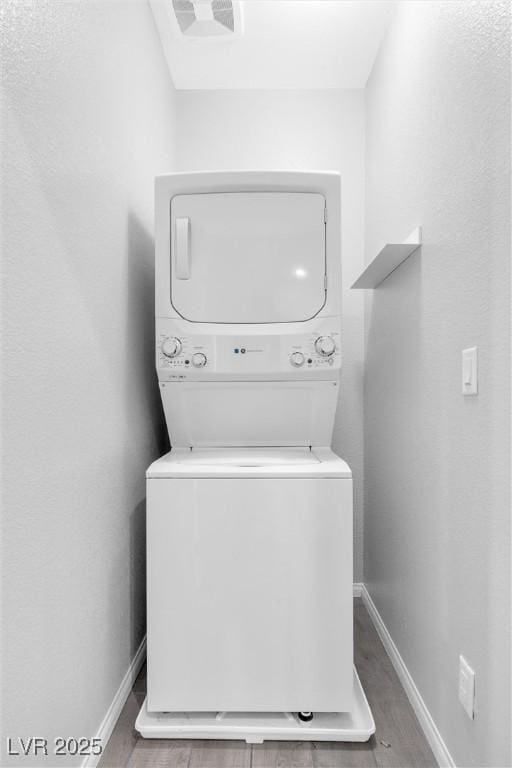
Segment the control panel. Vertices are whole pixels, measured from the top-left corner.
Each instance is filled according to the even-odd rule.
[[[334,366],[339,358],[339,334],[332,331],[328,334],[323,333],[317,336],[315,332],[306,339],[299,338],[295,338],[289,356],[290,365],[296,368],[306,367],[306,369],[316,369]]]
[[[215,341],[213,337],[196,337],[195,335],[169,334],[164,330],[157,334],[157,367],[159,371],[165,371],[173,374],[172,378],[189,378],[186,375],[189,370],[199,370],[213,367]]]
[[[202,328],[195,329],[194,324],[168,319],[157,320],[157,335],[156,362],[160,380],[169,381],[176,380],[253,379],[277,378],[282,379],[335,378],[340,367],[341,359],[339,318],[328,318],[320,321],[304,323],[303,333],[297,333],[297,323],[293,328],[293,332],[282,331],[274,324],[267,334],[246,332],[234,333],[232,328],[216,326],[213,333],[201,333]]]

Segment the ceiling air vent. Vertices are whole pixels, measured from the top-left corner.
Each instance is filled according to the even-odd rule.
[[[180,29],[183,35],[192,38],[227,36],[240,36],[240,10],[238,0],[172,0],[173,9]]]

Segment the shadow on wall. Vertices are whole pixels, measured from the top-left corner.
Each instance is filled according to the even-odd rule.
[[[419,252],[413,255],[396,270],[371,294],[366,347],[364,439],[365,471],[365,514],[371,521],[371,525],[365,527],[365,564],[366,578],[372,587],[374,599],[379,599],[380,584],[389,582],[375,576],[389,569],[389,552],[400,548],[400,541],[408,541],[408,527],[415,524],[413,510],[416,502],[413,478],[421,477],[422,436],[418,416],[421,410],[420,402],[423,397],[421,376],[423,347],[422,332],[422,263]],[[401,552],[400,557],[408,558],[407,552]],[[381,544],[387,541],[392,550]]]
[[[131,618],[130,625],[130,648],[131,658],[133,658],[146,631],[146,503],[144,499],[134,508],[129,517],[129,566],[130,614]]]
[[[130,372],[126,382],[127,417],[142,407],[144,412],[149,415],[152,432],[159,456],[169,450],[169,442],[155,368],[155,351],[154,256],[154,241],[135,214],[130,213],[128,217],[127,232],[128,263],[126,301],[126,332],[125,337],[129,346],[128,355],[131,359]]]
[[[429,609],[442,626],[449,627],[452,620],[445,597],[450,583],[451,548],[441,545],[450,538],[452,498],[454,442],[450,437],[450,418],[455,408],[461,406],[462,399],[451,368],[451,349],[446,352],[444,340],[450,336],[450,315],[425,303],[423,298],[432,292],[425,266],[432,257],[424,245],[388,277],[373,293],[368,327],[365,382],[365,521],[365,578],[379,610],[386,612],[389,628],[393,635],[410,636],[413,627],[421,627]],[[429,594],[435,597],[430,606],[418,602],[414,595],[421,594],[425,583],[429,583]],[[430,557],[436,560],[436,568],[429,567]]]
[[[132,418],[134,413],[138,413],[147,420],[150,431],[159,456],[169,450],[169,443],[155,369],[154,278],[154,241],[137,217],[130,212],[127,224],[127,253],[126,330],[128,367],[129,373],[126,379],[126,419]],[[145,632],[146,614],[146,505],[144,497],[131,512],[129,517],[130,545],[129,559],[131,652],[134,655]],[[127,466],[127,472],[133,472],[133,466]]]

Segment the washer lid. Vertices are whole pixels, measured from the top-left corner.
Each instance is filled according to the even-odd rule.
[[[298,447],[294,448],[282,448],[273,447],[269,448],[237,448],[192,450],[176,459],[178,464],[209,466],[213,465],[220,466],[253,467],[260,467],[281,465],[301,465],[318,464],[319,460],[309,448]]]
[[[351,478],[351,471],[347,464],[328,447],[312,448],[210,448],[197,450],[181,449],[174,449],[153,463],[148,469],[146,475],[147,479],[162,479],[239,478],[288,478],[292,479],[311,478]]]
[[[327,445],[331,441],[338,394],[337,381],[309,381],[291,380],[285,381],[194,381],[160,382],[160,389],[167,423],[170,429],[171,443],[177,448],[200,450],[215,448],[221,450],[232,448],[240,449],[274,447],[278,449]]]

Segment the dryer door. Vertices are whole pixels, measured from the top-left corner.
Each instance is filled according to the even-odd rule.
[[[315,193],[271,192],[233,192],[183,195],[175,196],[171,202],[171,301],[176,311],[188,321],[208,323],[268,323],[304,321],[317,315],[325,303],[325,198]]]

